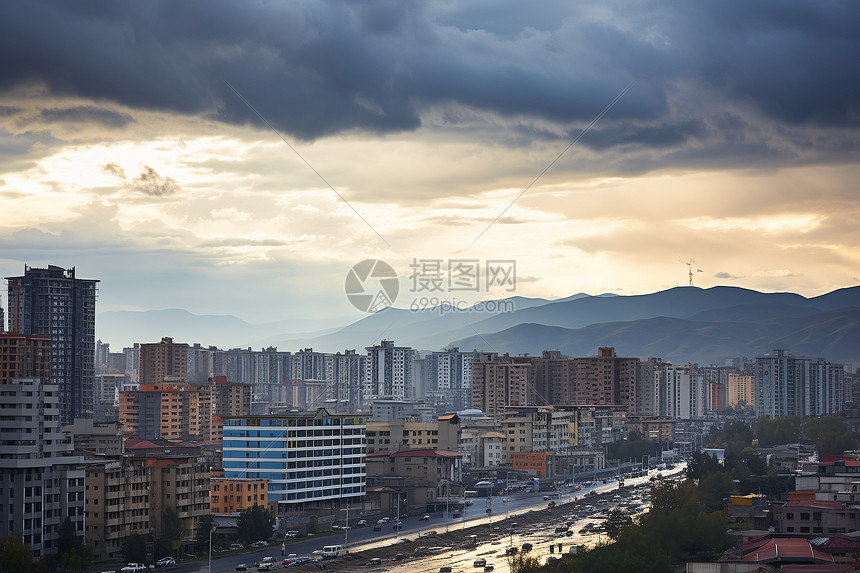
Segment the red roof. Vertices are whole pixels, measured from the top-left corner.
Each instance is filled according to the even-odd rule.
[[[841,564],[820,564],[816,565],[810,564],[802,564],[784,565],[780,568],[782,573],[852,573],[856,570],[853,565],[849,563]]]
[[[150,441],[134,438],[128,438],[125,440],[124,447],[127,449],[140,449],[161,448],[165,446],[160,446]]]
[[[844,466],[860,466],[860,460],[846,458],[845,456],[837,455],[819,455],[819,462],[825,464],[830,465],[834,465],[835,462],[844,462]]]
[[[805,507],[821,509],[839,509],[843,508],[843,503],[838,501],[830,500],[790,500],[786,503],[786,507]]]
[[[813,548],[807,540],[799,538],[780,538],[771,540],[752,552],[745,555],[742,560],[767,563],[784,561],[803,562],[834,562],[833,557],[828,553]]]

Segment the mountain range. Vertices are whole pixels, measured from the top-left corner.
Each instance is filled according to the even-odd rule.
[[[197,316],[184,311],[114,312],[100,313],[97,325],[100,339],[110,342],[119,329],[137,333],[139,341],[154,341],[172,335],[175,340],[227,347],[240,346],[276,346],[283,351],[309,347],[326,352],[360,349],[385,339],[421,350],[439,350],[447,346],[515,354],[538,354],[543,350],[558,350],[569,356],[592,356],[600,346],[614,346],[620,356],[658,357],[675,362],[697,362],[701,364],[721,364],[734,357],[757,355],[780,347],[798,355],[826,358],[832,362],[860,361],[860,285],[809,298],[793,293],[766,293],[735,287],[722,286],[709,288],[679,287],[649,294],[631,296],[578,294],[556,300],[516,297],[491,302],[505,311],[479,311],[480,305],[459,311],[437,308],[415,311],[391,307],[339,328],[332,327],[299,333],[289,321],[253,325],[231,316]]]

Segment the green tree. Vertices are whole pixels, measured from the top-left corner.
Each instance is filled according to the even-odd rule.
[[[510,569],[511,573],[535,573],[540,570],[541,566],[540,558],[529,554],[528,552],[522,552],[509,557],[510,561]]]
[[[237,534],[240,540],[246,543],[251,543],[258,540],[268,540],[272,535],[273,531],[274,519],[267,510],[258,505],[254,506],[240,513],[237,523]]]
[[[608,516],[604,524],[607,534],[611,539],[616,540],[619,538],[624,529],[633,525],[633,521],[631,517],[621,510],[617,509],[613,509],[608,514]]]
[[[158,556],[175,555],[182,539],[184,529],[180,518],[174,510],[168,508],[163,511],[162,515],[161,530],[157,539],[155,551]]]
[[[78,571],[87,568],[92,560],[92,552],[90,548],[84,546],[84,541],[83,537],[78,535],[75,525],[68,516],[66,517],[60,528],[56,555],[51,557],[52,562],[58,559],[63,569],[67,571]]]
[[[133,534],[123,539],[123,555],[126,562],[145,562],[147,553],[146,539],[142,536],[138,534]]]
[[[800,429],[801,421],[799,417],[789,416],[782,416],[774,418],[770,418],[770,416],[762,416],[755,422],[755,434],[761,447],[770,447],[782,444],[797,443],[800,437]]]
[[[701,452],[701,450],[694,451],[690,461],[686,469],[686,476],[690,479],[699,479],[712,473],[721,471],[723,468],[714,456]]]
[[[308,534],[315,535],[319,533],[319,525],[318,520],[316,516],[311,516],[307,528]]]
[[[196,530],[196,539],[198,543],[203,544],[207,547],[207,552],[210,538],[210,533],[215,524],[214,520],[210,514],[202,516],[198,521],[198,524]],[[212,538],[214,544],[214,535]]]
[[[804,419],[802,427],[804,436],[815,443],[817,451],[821,454],[842,454],[847,450],[856,449],[858,445],[857,436],[845,425],[840,416],[834,415]]]
[[[21,535],[14,534],[0,539],[0,569],[5,573],[31,573],[34,567],[32,554],[29,546],[23,543]]]
[[[731,493],[734,487],[734,482],[727,472],[721,471],[712,473],[699,480],[698,487],[697,496],[705,507],[710,511],[717,511],[723,507],[726,499]]]

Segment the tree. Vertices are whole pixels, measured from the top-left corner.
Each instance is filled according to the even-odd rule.
[[[18,534],[14,534],[0,539],[0,569],[5,573],[30,573],[34,569],[32,553],[29,547],[23,543],[22,536]]]
[[[799,442],[801,419],[794,416],[782,416],[775,418],[770,418],[770,416],[762,416],[756,421],[754,430],[759,442],[759,446],[764,447],[770,447],[782,444],[795,443]]]
[[[699,479],[712,473],[720,471],[723,469],[715,457],[704,453],[697,449],[693,454],[686,470],[686,476],[690,479]]]
[[[246,543],[251,543],[258,540],[268,540],[272,535],[273,531],[274,519],[267,510],[255,504],[254,506],[241,512],[237,521],[238,536],[240,540]]]
[[[92,552],[90,548],[84,546],[84,541],[82,536],[78,536],[75,525],[67,515],[61,526],[57,543],[57,552],[55,556],[52,556],[52,561],[59,559],[60,564],[65,571],[78,571],[87,568],[92,560]]]
[[[509,557],[510,563],[510,569],[511,573],[535,573],[540,569],[541,565],[540,558],[538,557],[532,556],[527,553],[518,553]]]
[[[858,442],[856,435],[845,425],[840,416],[834,415],[832,416],[824,416],[817,418],[805,419],[802,426],[804,436],[814,442],[819,454],[841,454],[848,450],[857,448]]]
[[[183,531],[182,522],[176,512],[168,508],[163,511],[162,516],[161,531],[156,543],[155,549],[157,554],[162,556],[172,554],[178,549],[181,542]]]
[[[203,516],[199,519],[196,531],[196,540],[200,543],[204,544],[208,547],[211,531],[214,526],[214,520],[210,514],[208,514]]]
[[[315,516],[311,516],[307,528],[308,534],[315,535],[319,533],[319,527],[318,518]]]
[[[123,540],[123,554],[126,562],[145,562],[147,553],[146,539],[142,536],[138,534],[133,534]]]
[[[619,509],[614,509],[609,512],[604,525],[608,536],[613,540],[617,540],[620,536],[623,530],[633,525],[633,521],[631,517]]]

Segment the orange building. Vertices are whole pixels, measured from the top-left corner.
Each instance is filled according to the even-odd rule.
[[[550,476],[552,473],[551,465],[553,456],[553,452],[511,452],[512,465],[512,469],[522,471],[536,471],[538,476],[544,478]]]
[[[211,486],[210,499],[211,514],[228,514],[239,513],[256,505],[267,508],[268,479],[212,477],[210,481]]]

